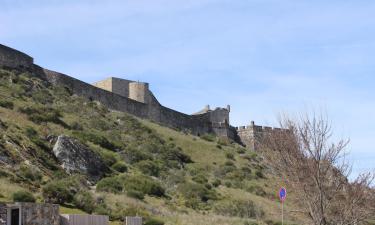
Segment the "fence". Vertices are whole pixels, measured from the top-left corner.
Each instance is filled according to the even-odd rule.
[[[61,215],[61,225],[109,225],[109,220],[108,216],[94,215]]]
[[[140,217],[126,217],[125,220],[125,225],[142,225],[142,218]]]

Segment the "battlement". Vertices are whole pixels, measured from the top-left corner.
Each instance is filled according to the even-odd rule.
[[[243,131],[250,130],[258,132],[263,132],[282,131],[283,129],[275,127],[264,126],[260,126],[256,125],[255,124],[253,120],[252,123],[250,125],[244,126],[235,127],[237,131]]]
[[[263,126],[257,126],[253,120],[250,125],[246,126],[240,126],[235,128],[239,137],[240,137],[241,142],[248,147],[258,151],[260,142],[262,142],[264,136],[268,134],[273,134],[278,132],[287,131],[287,130],[275,127]]]
[[[195,135],[207,133],[213,133],[221,137],[226,137],[243,144],[255,150],[257,149],[257,143],[262,140],[264,134],[282,130],[280,128],[276,128],[264,126],[259,126],[252,122],[247,126],[242,126],[235,128],[230,125],[230,105],[224,108],[218,107],[211,109],[209,105],[206,106],[200,111],[191,115],[185,114],[161,105],[150,89],[149,83],[135,81],[113,77],[91,84],[89,84],[69,76],[37,66],[33,64],[33,58],[19,51],[0,44],[0,67],[17,68],[25,68],[32,71],[53,85],[62,86],[69,89],[76,95],[86,98],[91,101],[97,101],[112,110],[125,112],[140,118],[147,119],[165,126],[190,132]]]

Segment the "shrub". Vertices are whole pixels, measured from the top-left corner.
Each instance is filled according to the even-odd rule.
[[[76,121],[74,122],[70,125],[71,129],[81,131],[83,130],[83,126],[78,122]]]
[[[186,206],[195,209],[199,209],[201,205],[201,203],[205,203],[209,201],[209,200],[213,200],[217,199],[217,194],[214,190],[210,190],[205,187],[204,185],[190,182],[185,182],[187,183],[183,183],[178,186],[177,191],[184,197]]]
[[[259,196],[262,196],[263,197],[267,195],[267,194],[263,188],[257,185],[252,185],[250,186],[246,189],[248,192],[253,193]]]
[[[83,141],[83,142],[87,142],[88,141],[107,149],[113,151],[117,151],[122,148],[121,147],[111,142],[105,137],[101,135],[98,134],[81,131],[74,131],[73,134],[75,137]]]
[[[33,100],[42,104],[47,104],[52,103],[54,99],[52,95],[47,91],[49,90],[42,89],[44,90],[40,90],[33,93],[32,96]]]
[[[261,178],[259,179],[265,178],[265,177],[262,171],[260,170],[256,170],[255,174],[257,178]]]
[[[221,181],[218,179],[216,179],[216,180],[212,182],[212,185],[215,187],[217,187],[221,185]]]
[[[14,193],[13,192],[12,198],[14,202],[35,202],[36,200],[32,193],[31,193],[27,191],[18,191]]]
[[[226,158],[232,160],[234,160],[234,156],[233,153],[228,152],[228,153],[225,154]]]
[[[67,187],[58,182],[51,182],[42,188],[42,193],[45,200],[50,203],[61,204],[67,203],[72,201],[73,199],[73,195]]]
[[[227,188],[231,188],[232,187],[232,183],[230,181],[226,181],[224,184]]]
[[[191,179],[194,181],[201,184],[206,184],[208,182],[208,178],[207,180],[206,175],[202,174],[199,174],[195,176]]]
[[[83,177],[79,176],[70,176],[70,177],[58,180],[55,180],[51,181],[45,185],[42,189],[42,194],[46,202],[58,204],[71,203],[75,194],[82,190],[87,189],[87,182]]]
[[[97,183],[96,190],[98,191],[114,193],[119,193],[123,191],[123,185],[121,181],[118,177],[109,177],[101,180]]]
[[[112,169],[113,169],[121,173],[127,172],[128,170],[128,169],[127,165],[123,162],[121,162],[119,161],[112,165]]]
[[[124,186],[127,191],[138,191],[144,194],[150,195],[152,196],[161,197],[165,195],[165,191],[164,189],[159,182],[152,179],[146,176],[138,175],[132,176],[126,176],[124,179]]]
[[[244,148],[238,148],[237,151],[238,154],[245,154],[246,153],[246,149]]]
[[[68,127],[68,125],[60,119],[62,117],[61,113],[57,109],[46,107],[24,107],[19,109],[19,111],[27,115],[30,120],[37,124],[40,124],[44,122],[49,122],[61,125],[64,127]]]
[[[94,211],[96,203],[94,196],[89,192],[87,191],[81,191],[74,195],[74,197],[73,202],[76,207],[90,214]]]
[[[151,218],[147,220],[146,221],[144,224],[145,225],[162,225],[166,224],[162,221],[158,219],[152,218]]]
[[[10,101],[4,100],[0,100],[0,107],[11,109],[15,108],[14,107],[14,103]]]
[[[37,167],[32,166],[22,165],[19,170],[18,173],[21,177],[23,177],[28,180],[33,182],[34,181],[41,181],[42,177],[42,175],[40,171]]]
[[[264,212],[261,208],[256,206],[253,201],[249,200],[229,200],[231,201],[222,202],[218,204],[214,207],[214,210],[217,214],[225,216],[237,217],[246,218],[261,218],[264,216]]]
[[[108,151],[102,150],[100,151],[99,152],[99,153],[105,164],[110,167],[114,165],[117,161],[117,157],[116,152],[115,154],[114,152],[107,150]]]
[[[214,142],[216,137],[212,134],[203,134],[201,137],[201,139],[211,142]]]
[[[158,177],[160,174],[161,169],[159,165],[153,161],[149,160],[145,160],[137,163],[135,165],[141,172],[147,175],[152,176]]]
[[[135,198],[141,200],[143,200],[145,196],[144,195],[142,192],[134,190],[131,190],[127,192],[127,196],[132,197],[130,198]]]

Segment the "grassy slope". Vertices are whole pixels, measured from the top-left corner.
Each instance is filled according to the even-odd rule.
[[[5,172],[0,181],[0,201],[11,201],[12,193],[19,190],[29,190],[36,194],[37,199],[42,202],[41,187],[53,179],[56,171],[62,172],[50,151],[52,147],[45,139],[49,135],[56,135],[65,134],[71,136],[77,136],[77,129],[73,125],[79,124],[78,132],[90,132],[107,138],[110,142],[120,146],[125,152],[132,148],[137,148],[144,153],[148,142],[160,148],[175,148],[167,146],[176,146],[183,152],[191,158],[194,163],[186,164],[183,169],[171,168],[166,168],[162,176],[155,178],[165,185],[177,174],[187,181],[191,182],[197,174],[205,176],[210,184],[217,179],[217,172],[229,161],[234,164],[237,173],[243,167],[251,168],[251,173],[248,178],[241,180],[227,176],[220,178],[223,184],[213,189],[219,194],[219,198],[207,204],[202,208],[195,210],[185,206],[180,194],[173,186],[167,188],[167,192],[170,198],[159,198],[147,196],[143,201],[128,197],[124,194],[94,193],[98,197],[104,198],[106,202],[114,211],[118,210],[129,213],[144,212],[161,218],[168,224],[184,225],[223,224],[241,225],[256,220],[216,215],[212,209],[216,206],[235,199],[246,200],[252,200],[256,206],[262,208],[265,214],[258,222],[269,220],[279,221],[280,207],[275,194],[282,182],[267,174],[265,178],[258,178],[256,174],[263,166],[260,159],[252,152],[248,150],[244,151],[240,146],[231,143],[218,145],[217,140],[209,141],[167,128],[148,121],[135,119],[123,113],[115,112],[108,112],[104,107],[77,97],[66,95],[63,90],[49,87],[41,81],[28,74],[19,74],[2,70],[0,76],[0,102],[13,102],[13,107],[0,107],[0,119],[5,126],[0,128],[0,151],[7,154],[14,163],[10,165],[0,163],[0,171]],[[49,122],[37,123],[32,121],[27,113],[19,112],[26,106],[33,107],[50,107],[61,112],[60,118],[63,123],[57,122]],[[32,181],[19,172],[23,165],[37,167],[43,176],[39,181]],[[110,155],[118,161],[124,161],[123,156],[95,143],[89,141],[85,143],[103,156]],[[85,213],[74,208],[61,207],[62,213]],[[127,163],[130,174],[140,172],[135,163]],[[285,219],[293,221],[302,221],[296,215],[286,212]],[[27,134],[30,127],[38,133],[35,137]],[[153,158],[163,166],[163,159],[157,155]],[[261,194],[248,190],[255,187],[261,190]],[[293,204],[288,202],[286,206],[286,211],[291,210]],[[116,176],[115,172],[109,176]]]

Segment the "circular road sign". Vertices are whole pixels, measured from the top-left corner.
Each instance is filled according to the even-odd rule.
[[[283,202],[285,201],[287,194],[286,188],[282,187],[281,189],[280,187],[279,195],[280,201]]]

